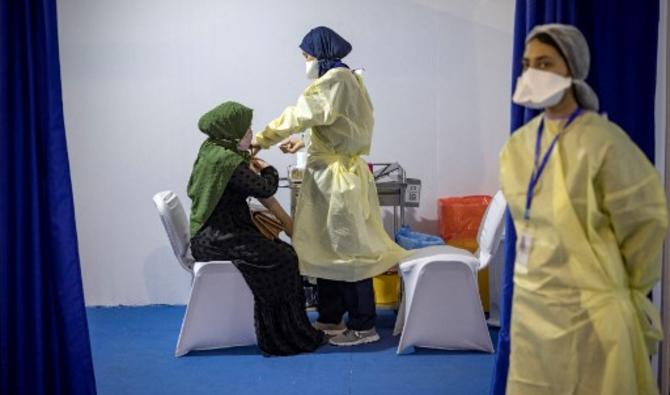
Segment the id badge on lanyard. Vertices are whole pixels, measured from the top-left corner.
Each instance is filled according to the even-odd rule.
[[[517,248],[517,255],[518,271],[527,272],[528,268],[529,257],[534,243],[534,237],[531,231],[531,223],[530,225],[532,203],[534,196],[534,192],[541,176],[543,173],[556,144],[563,131],[581,114],[582,110],[578,107],[570,116],[560,132],[558,132],[551,142],[546,152],[542,157],[540,162],[541,139],[544,128],[544,118],[541,119],[538,129],[535,149],[534,166],[528,185],[524,215],[523,227],[520,232]]]

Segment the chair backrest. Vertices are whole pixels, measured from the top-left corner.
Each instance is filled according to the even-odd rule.
[[[153,199],[159,213],[173,250],[179,262],[184,269],[191,273],[193,269],[193,265],[195,261],[191,254],[190,247],[190,237],[189,220],[181,203],[177,195],[171,191],[163,191],[154,195]]]
[[[477,254],[480,262],[480,270],[486,267],[495,253],[500,243],[503,231],[503,221],[506,209],[506,201],[501,191],[498,191],[489,204],[487,208],[480,224],[477,240],[479,245],[479,249]]]

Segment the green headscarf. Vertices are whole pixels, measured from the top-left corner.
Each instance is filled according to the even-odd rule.
[[[237,102],[228,101],[216,107],[202,116],[197,124],[201,131],[210,137],[202,143],[194,164],[193,169],[188,185],[188,195],[192,202],[190,217],[190,226],[191,236],[194,236],[207,220],[214,210],[220,199],[234,171],[240,164],[249,160],[249,154],[238,150],[238,144],[245,135],[251,124],[253,110]]]

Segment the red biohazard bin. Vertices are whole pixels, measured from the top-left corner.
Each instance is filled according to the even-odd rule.
[[[477,195],[473,196],[439,198],[438,202],[438,218],[440,235],[448,245],[461,240],[476,240],[480,223],[488,205],[492,198],[487,195]]]

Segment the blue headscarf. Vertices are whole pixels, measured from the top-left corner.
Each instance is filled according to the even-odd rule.
[[[351,44],[331,29],[325,26],[321,26],[313,29],[304,37],[299,47],[306,53],[316,58],[319,62],[319,78],[330,69],[339,67],[350,68],[340,60],[348,55],[352,49]]]

